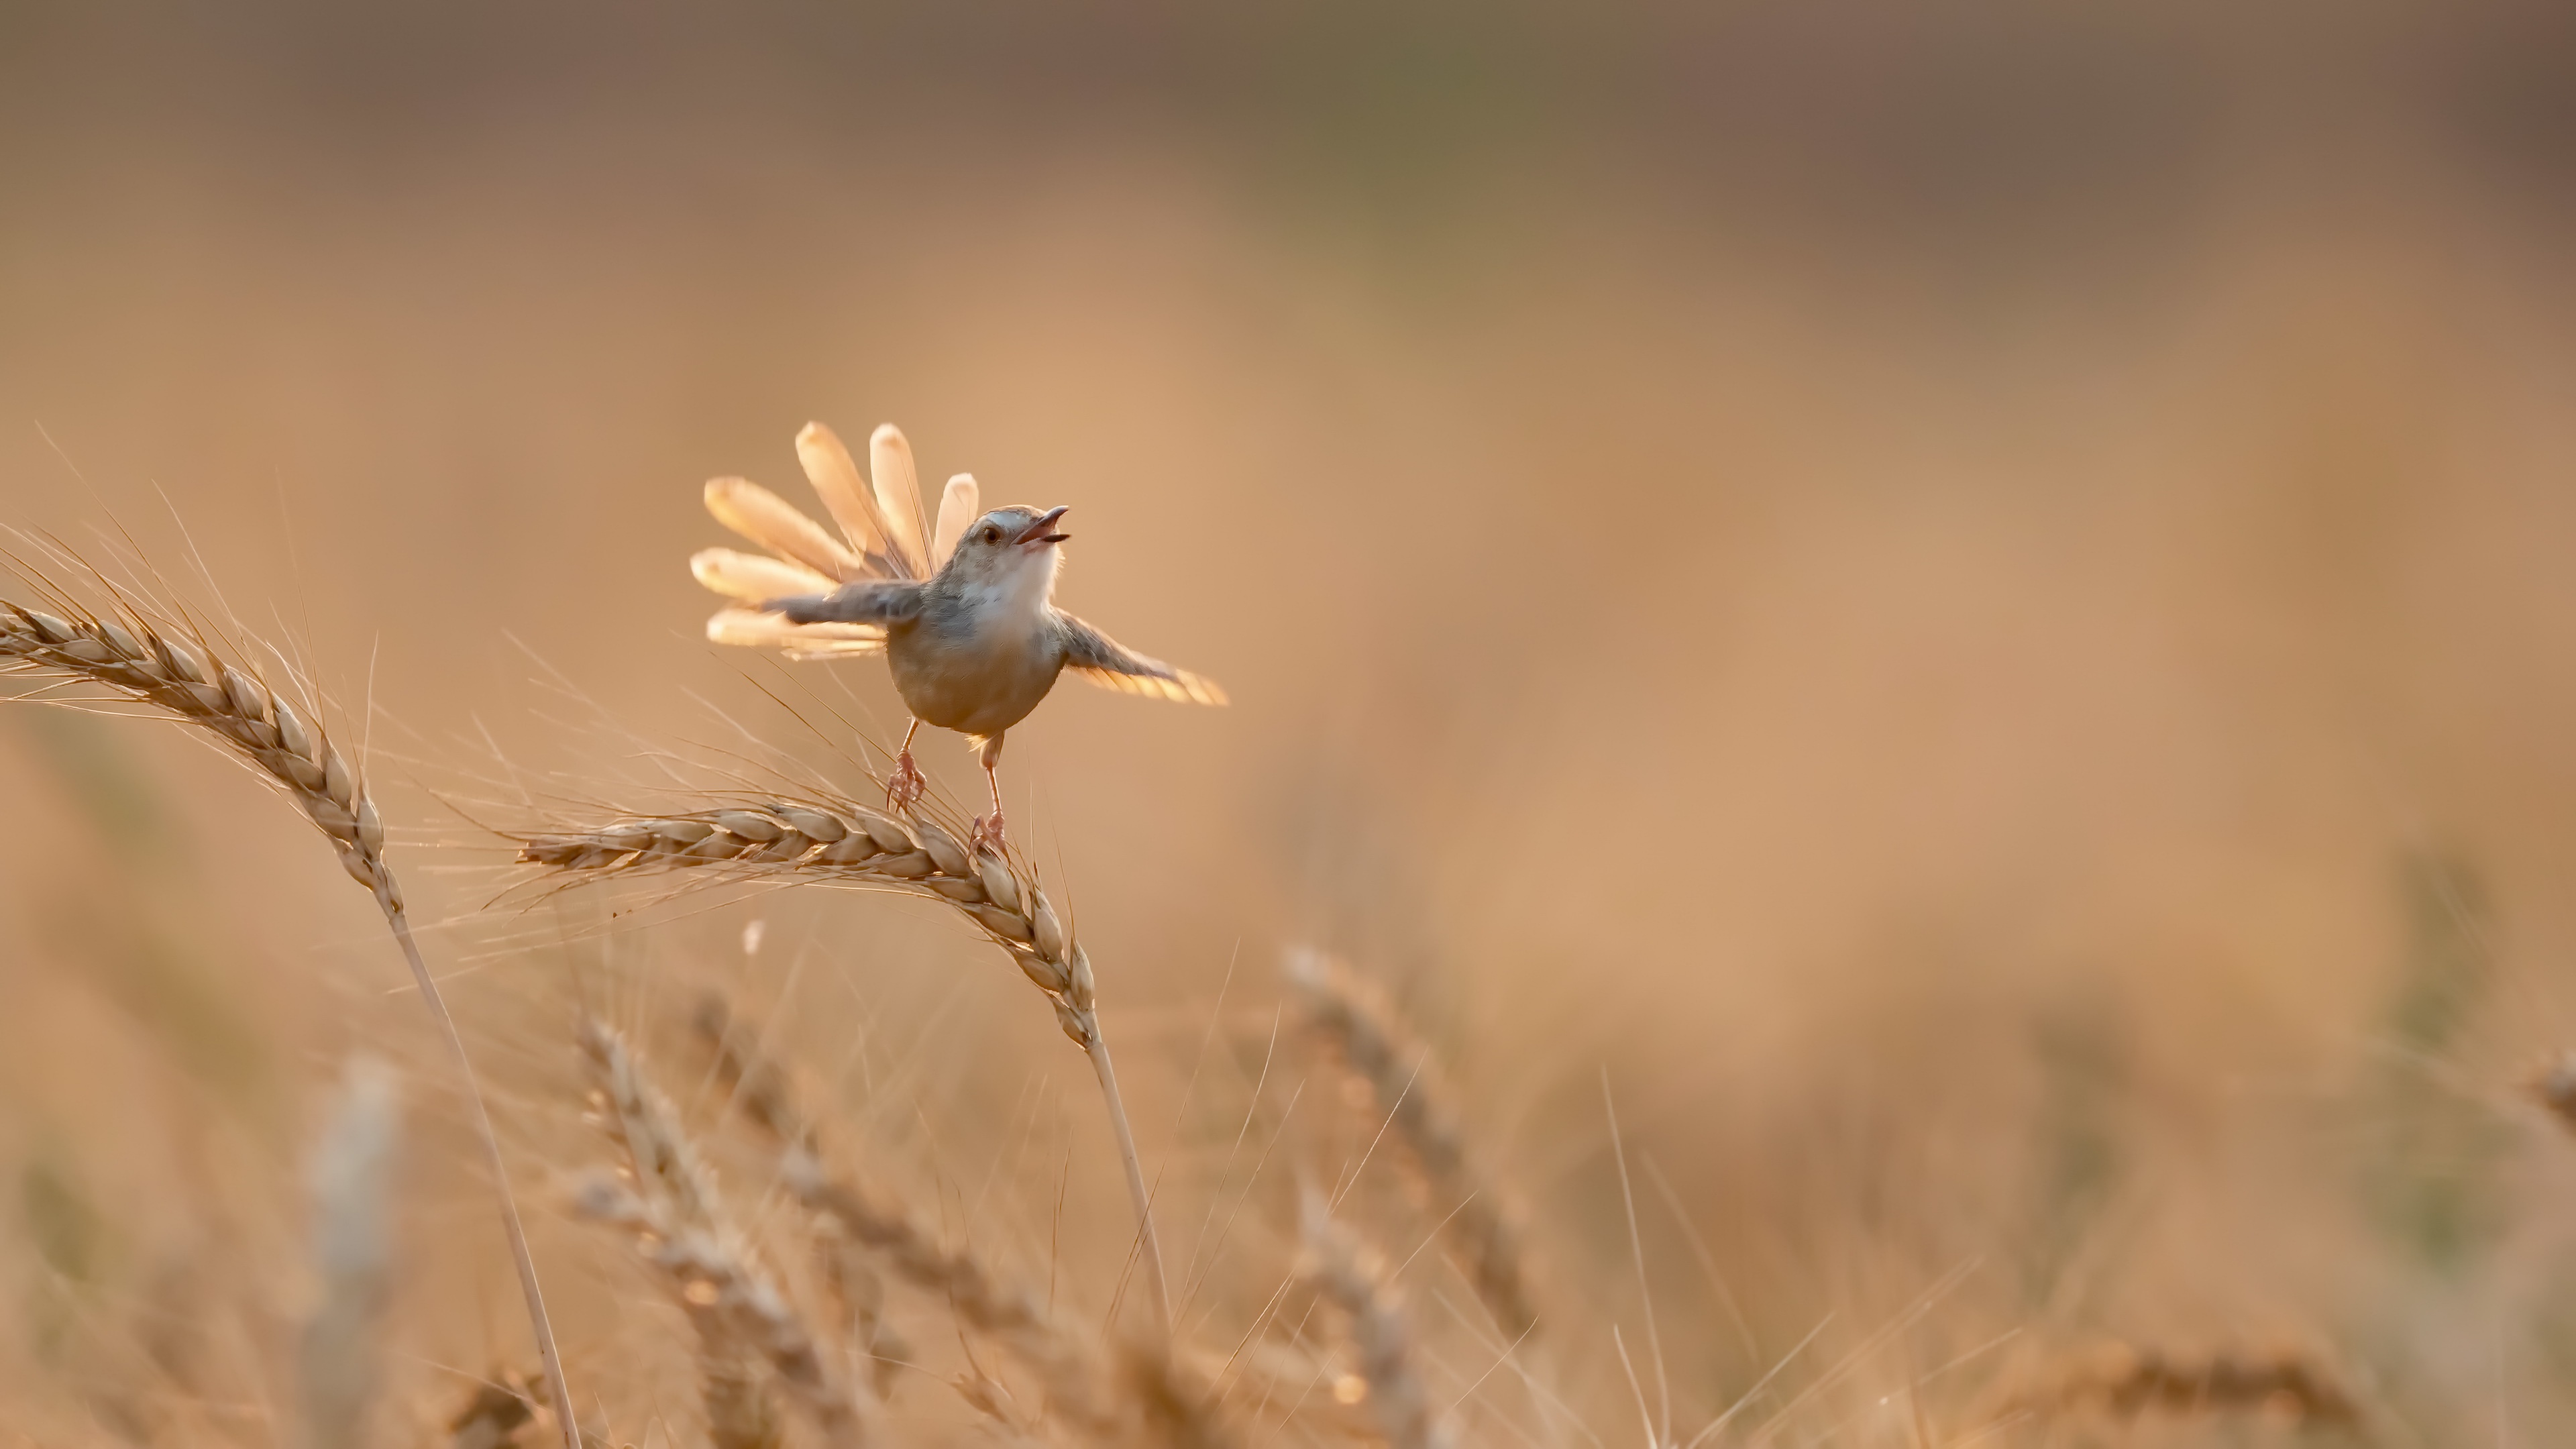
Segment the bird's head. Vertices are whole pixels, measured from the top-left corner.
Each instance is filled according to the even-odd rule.
[[[1004,596],[1029,595],[1043,602],[1050,592],[1061,558],[1060,545],[1070,537],[1055,526],[1068,509],[1064,505],[1042,511],[1025,505],[994,509],[974,521],[959,539],[943,571],[963,584]]]

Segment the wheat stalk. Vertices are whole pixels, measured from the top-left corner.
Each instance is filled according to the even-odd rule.
[[[1531,1332],[1537,1320],[1516,1223],[1497,1184],[1478,1171],[1451,1094],[1430,1053],[1379,990],[1318,951],[1297,948],[1286,955],[1286,977],[1300,998],[1309,1033],[1332,1049],[1370,1088],[1381,1111],[1430,1185],[1456,1205],[1444,1228],[1463,1258],[1476,1291],[1508,1338],[1516,1341]]]
[[[519,859],[571,878],[624,876],[673,871],[713,872],[719,878],[832,882],[900,889],[946,902],[1004,950],[1050,1001],[1062,1031],[1087,1054],[1105,1102],[1130,1193],[1157,1333],[1170,1339],[1170,1302],[1148,1188],[1100,1021],[1091,961],[1024,861],[986,848],[970,852],[954,833],[927,817],[896,818],[838,798],[761,796],[726,807],[623,817],[601,826],[522,837]]]
[[[707,1365],[705,1398],[711,1437],[731,1449],[775,1443],[777,1429],[758,1386],[748,1379],[751,1362],[763,1363],[827,1438],[861,1445],[875,1438],[875,1406],[861,1387],[841,1380],[785,1298],[764,1273],[722,1206],[712,1181],[667,1099],[647,1080],[634,1053],[616,1032],[593,1019],[583,1020],[578,1039],[609,1110],[603,1120],[633,1165],[634,1188],[603,1182],[586,1186],[579,1205],[584,1216],[635,1229],[643,1255],[666,1276],[699,1334]]]
[[[309,697],[300,708],[264,682],[255,664],[210,641],[202,631],[159,617],[120,592],[115,617],[101,618],[34,575],[28,581],[52,596],[57,612],[0,602],[0,672],[105,686],[117,698],[141,703],[202,728],[296,801],[332,843],[348,875],[371,891],[445,1042],[499,1196],[504,1224],[566,1449],[580,1449],[568,1386],[496,1134],[459,1030],[411,934],[398,881],[383,856],[383,825],[354,765],[327,737]]]
[[[1306,1283],[1347,1318],[1361,1388],[1382,1435],[1393,1449],[1444,1449],[1453,1441],[1448,1426],[1435,1408],[1414,1366],[1414,1335],[1397,1289],[1387,1280],[1381,1257],[1334,1223],[1321,1197],[1309,1191],[1301,1203],[1306,1256],[1300,1272]]]
[[[367,1416],[376,1390],[376,1335],[390,1283],[389,1184],[398,1145],[399,1110],[394,1075],[380,1062],[361,1056],[350,1063],[337,1109],[310,1160],[313,1254],[323,1289],[320,1302],[304,1324],[299,1346],[299,1384],[306,1441],[316,1449],[353,1449],[364,1442]]]

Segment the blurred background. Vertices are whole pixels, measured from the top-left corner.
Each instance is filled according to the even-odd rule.
[[[2302,1346],[2342,1365],[2416,1442],[2550,1442],[2576,1425],[2576,1160],[2519,1086],[2576,1028],[2576,271],[2576,14],[2545,4],[1040,5],[0,5],[0,520],[96,551],[119,529],[175,578],[202,566],[245,626],[296,644],[366,736],[404,864],[523,1144],[544,1140],[569,959],[641,1025],[711,980],[776,1009],[827,1066],[876,1033],[971,1188],[1043,1082],[1074,1091],[1041,1140],[1095,1142],[1079,1066],[1024,988],[946,918],[892,900],[736,901],[625,932],[590,905],[485,912],[507,855],[475,826],[527,777],[638,778],[640,740],[736,749],[743,728],[857,781],[848,732],[799,690],[890,739],[903,717],[880,666],[781,665],[703,642],[701,481],[741,473],[808,504],[790,443],[803,422],[905,428],[929,480],[972,470],[990,499],[1073,505],[1062,602],[1131,644],[1222,680],[1234,706],[1196,712],[1068,686],[1010,740],[1011,829],[1076,902],[1139,1093],[1148,1153],[1184,1171],[1238,1126],[1190,1085],[1260,1058],[1284,942],[1322,943],[1388,983],[1442,1050],[1489,1157],[1527,1201],[1560,1286],[1632,1282],[1603,1068],[1642,1194],[1638,1228],[1677,1393],[1720,1407],[1822,1322],[1841,1351],[1925,1323],[1918,1373],[1979,1345]],[[24,707],[0,713],[0,1164],[9,1174],[10,1357],[58,1379],[79,1324],[228,1267],[207,1246],[295,1237],[293,1162],[351,1042],[436,1066],[378,926],[298,820],[178,732]],[[429,1398],[513,1330],[507,1275],[470,1172],[407,1168],[461,1271],[406,1295],[432,1343],[404,1380]],[[1643,1319],[1635,1287],[1593,1287],[1572,1362],[1617,1378],[1607,1329]],[[1114,1234],[1122,1201],[1107,1161],[1067,1151],[1074,1211]],[[1042,1244],[1058,1149],[1039,1149],[1026,1205],[989,1211]],[[961,800],[981,783],[946,736],[923,759]],[[931,1153],[910,1106],[882,1114],[890,1144]]]

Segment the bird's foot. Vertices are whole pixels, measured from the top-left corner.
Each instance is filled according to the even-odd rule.
[[[917,767],[908,749],[898,754],[893,770],[887,781],[887,803],[890,808],[902,812],[909,812],[926,794],[926,779]]]
[[[971,824],[969,845],[970,853],[988,851],[998,856],[1006,849],[1003,814],[998,808],[989,815],[977,817]]]

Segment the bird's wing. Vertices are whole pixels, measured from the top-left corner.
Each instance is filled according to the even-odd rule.
[[[1059,610],[1053,614],[1065,658],[1065,667],[1080,674],[1087,681],[1105,688],[1180,702],[1221,705],[1227,702],[1224,692],[1215,682],[1129,650],[1079,618]]]
[[[713,642],[746,647],[777,649],[793,660],[823,659],[881,653],[886,647],[884,629],[877,625],[842,623],[793,624],[779,615],[746,608],[727,608],[709,617],[706,636]]]
[[[769,599],[760,607],[796,625],[835,624],[861,624],[881,627],[912,618],[921,607],[924,585],[910,580],[866,579],[849,582],[828,594],[809,594]]]

